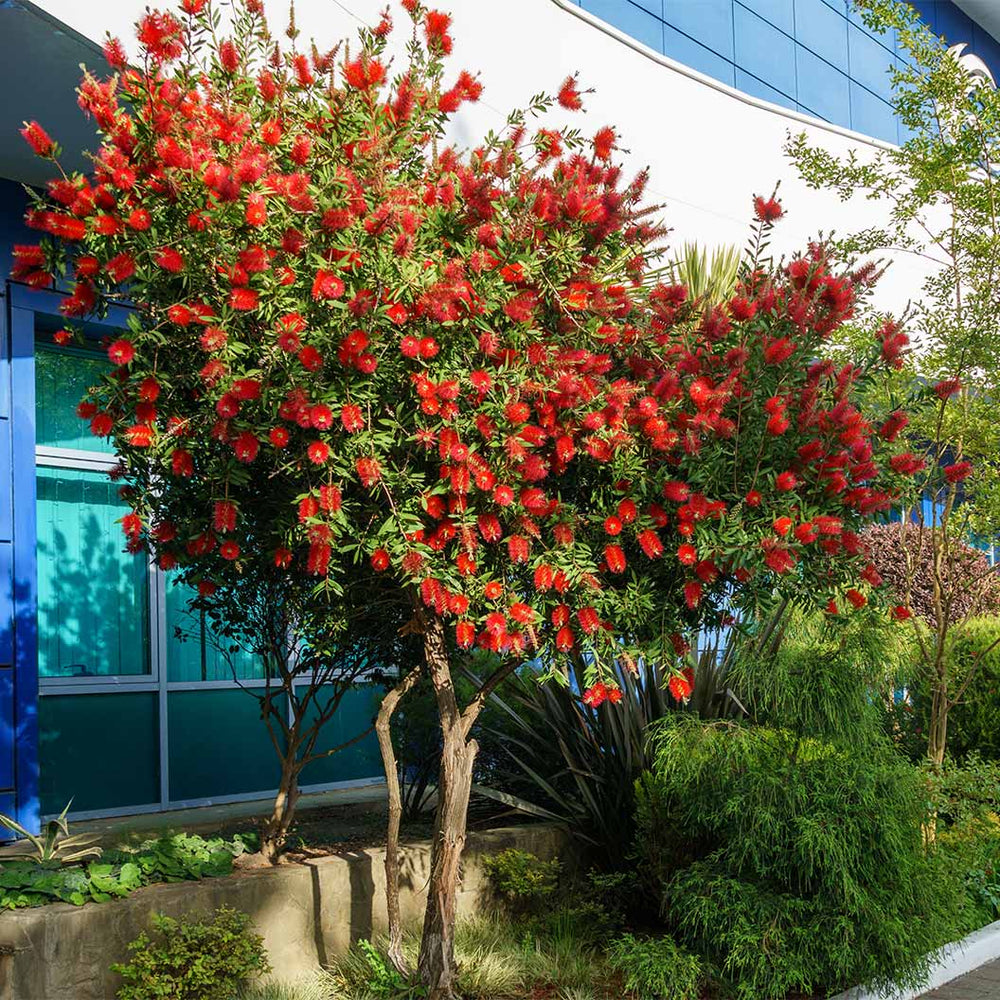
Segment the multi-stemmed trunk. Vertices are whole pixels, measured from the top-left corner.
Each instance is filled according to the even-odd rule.
[[[299,797],[298,779],[300,768],[297,761],[287,757],[283,760],[278,791],[275,797],[271,814],[261,827],[261,853],[270,864],[278,864],[285,845],[286,838],[292,822]]]

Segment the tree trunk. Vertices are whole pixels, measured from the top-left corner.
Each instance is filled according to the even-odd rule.
[[[399,899],[399,837],[402,812],[402,803],[398,767],[392,742],[390,725],[392,716],[401,699],[416,683],[422,671],[417,666],[395,688],[386,694],[380,707],[376,724],[376,730],[386,778],[388,803],[388,815],[385,862],[387,916],[389,933],[388,956],[395,968],[404,976],[409,976],[410,971],[402,951],[402,930]]]
[[[261,839],[261,852],[270,864],[278,865],[285,845],[285,839],[292,822],[299,797],[298,779],[299,769],[294,762],[286,758],[282,763],[281,777],[277,794],[274,801],[271,816],[262,824]]]
[[[467,742],[461,724],[445,730],[439,783],[435,835],[432,848],[431,871],[419,961],[420,981],[428,987],[430,1000],[449,1000],[453,997],[457,971],[454,956],[455,911],[461,860],[466,837],[467,814],[473,776],[473,768],[478,746],[475,739]]]
[[[947,742],[947,731],[949,711],[950,707],[947,688],[935,683],[932,699],[929,724],[927,756],[936,771],[940,771],[943,765]]]
[[[472,704],[465,716],[459,709],[451,676],[443,625],[438,616],[430,616],[424,625],[424,663],[433,683],[443,738],[443,744],[438,786],[435,831],[431,859],[431,869],[418,966],[421,983],[428,989],[429,1000],[451,1000],[455,995],[456,966],[454,956],[455,909],[462,852],[465,844],[468,805],[478,744],[467,737],[477,712]]]

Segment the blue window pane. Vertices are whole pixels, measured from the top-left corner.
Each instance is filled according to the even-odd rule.
[[[797,100],[810,113],[833,123],[845,125],[850,121],[850,110],[848,77],[800,46],[797,52]]]
[[[733,0],[664,0],[663,7],[664,21],[729,60],[733,59]]]
[[[937,32],[937,0],[909,0],[910,4],[933,31]]]
[[[895,58],[882,45],[853,25],[849,26],[850,64],[850,77],[885,100],[891,100],[892,90],[890,76],[888,70]]]
[[[72,349],[64,349],[37,344],[35,359],[36,405],[36,443],[45,446],[110,453],[114,450],[108,439],[96,437],[90,433],[89,424],[76,415],[76,408],[88,387],[97,384],[111,367],[106,358],[95,353]]]
[[[735,85],[733,64],[668,25],[663,25],[663,50],[665,54],[683,64],[731,86]]]
[[[130,507],[118,497],[118,488],[104,472],[39,467],[37,475],[38,672],[41,677],[90,677],[149,673],[148,575],[145,558],[123,552],[124,539],[119,521]]]
[[[795,0],[795,16],[796,40],[824,59],[843,71],[847,72],[847,18],[839,14],[822,0]]]
[[[824,2],[836,12],[842,15],[846,16],[848,8],[852,7],[852,0],[824,0]]]
[[[977,26],[975,31],[974,40],[972,48],[975,54],[985,62],[993,74],[994,78],[1000,80],[1000,44],[988,33]]]
[[[633,2],[658,18],[662,17],[664,0],[633,0]]]
[[[738,0],[738,4],[752,11],[769,22],[769,23],[790,35],[794,35],[794,9],[793,0]]]
[[[736,61],[739,66],[774,89],[791,96],[795,94],[795,45],[792,39],[743,7],[737,6],[735,10],[736,26]]]
[[[583,0],[582,7],[627,34],[657,51],[662,51],[662,22],[656,17],[627,0]]]
[[[757,78],[738,67],[736,67],[736,85],[738,89],[754,97],[794,110],[796,106],[794,99],[770,87]]]
[[[897,139],[897,122],[892,106],[856,83],[852,81],[850,85],[851,115],[851,127],[856,131],[889,142],[895,143]]]

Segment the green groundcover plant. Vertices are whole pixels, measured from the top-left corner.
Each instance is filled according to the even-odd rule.
[[[233,858],[254,847],[248,844],[249,837],[237,835],[228,840],[181,833],[155,839],[151,839],[123,849],[105,851],[100,861],[83,864],[64,865],[57,862],[44,864],[22,861],[0,863],[0,909],[35,906],[58,901],[81,905],[88,902],[102,902],[125,896],[141,886],[158,882],[174,882],[228,874],[233,870]]]

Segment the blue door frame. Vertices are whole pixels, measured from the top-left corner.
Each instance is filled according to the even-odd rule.
[[[35,442],[35,336],[38,325],[51,326],[60,322],[58,307],[63,294],[36,290],[11,282],[5,282],[0,320],[0,810],[33,832],[39,829],[37,704],[38,700]],[[86,334],[95,338],[124,326],[126,310],[115,309],[104,319],[86,324]]]

